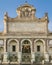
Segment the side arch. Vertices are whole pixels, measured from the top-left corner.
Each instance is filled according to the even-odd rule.
[[[42,39],[38,39],[34,40],[34,53],[35,51],[36,42],[42,41],[40,42],[42,42],[42,46],[41,50],[44,50],[41,52],[45,53],[46,52],[45,41]]]
[[[15,41],[16,43],[16,52],[19,52],[19,41],[16,39],[9,39],[7,44],[7,48],[10,44],[10,42]]]

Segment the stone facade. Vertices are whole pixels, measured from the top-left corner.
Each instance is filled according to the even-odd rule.
[[[36,61],[36,56],[41,55],[39,56],[44,57],[44,61],[49,61],[49,57],[52,57],[52,33],[48,31],[48,24],[49,22],[48,15],[49,14],[45,13],[44,17],[40,18],[38,18],[35,16],[36,10],[34,7],[26,3],[25,4],[17,8],[16,13],[17,11],[18,16],[15,18],[11,18],[9,17],[7,12],[5,13],[4,18],[4,30],[1,34],[0,32],[0,53],[1,51],[0,57],[0,61],[2,58],[3,63],[4,63],[8,62],[7,63],[11,62],[12,64],[12,62],[20,64],[20,63],[25,64],[25,63],[29,64],[30,62],[30,64]],[[38,63],[38,60],[37,61]]]

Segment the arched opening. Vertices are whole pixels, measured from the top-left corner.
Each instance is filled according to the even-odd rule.
[[[8,55],[8,59],[10,62],[14,62],[18,61],[18,56],[17,55],[19,51],[19,42],[15,39],[10,39],[9,41],[8,39],[7,49]]]
[[[44,56],[45,48],[45,43],[41,40],[36,40],[34,44],[35,57],[35,61],[38,62],[42,62],[40,61],[44,60]]]
[[[28,40],[23,40],[22,43],[22,63],[28,63],[26,64],[31,63],[31,51],[32,47],[30,46],[32,46],[30,41]]]
[[[7,52],[18,52],[19,50],[19,41],[15,39],[10,39],[9,41],[8,39],[7,48]]]
[[[12,52],[16,52],[16,46],[17,42],[15,40],[11,40],[13,41],[10,41],[10,51]]]
[[[31,51],[30,42],[28,40],[24,40],[26,41],[23,41],[22,46],[22,53],[31,53]]]
[[[44,53],[44,45],[43,41],[39,40],[38,39],[35,43],[34,48],[36,54],[36,52],[43,53]]]
[[[15,40],[11,40],[8,45],[8,52],[17,52],[18,51],[17,48],[18,50],[17,46],[18,46],[16,41]]]

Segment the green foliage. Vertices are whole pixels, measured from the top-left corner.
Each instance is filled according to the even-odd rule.
[[[0,55],[0,60],[3,61],[3,54]]]
[[[44,56],[43,56],[37,55],[39,56],[35,56],[35,62],[42,62],[43,59],[44,61]]]
[[[18,60],[18,57],[15,55],[8,55],[8,59],[11,63],[13,61],[14,62]]]
[[[22,59],[23,62],[30,62],[31,61],[31,57],[29,56],[23,56]]]

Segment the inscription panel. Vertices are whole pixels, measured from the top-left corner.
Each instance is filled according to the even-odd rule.
[[[46,33],[47,28],[46,27],[46,23],[44,22],[9,22],[8,25],[8,32],[28,32],[41,33]]]

